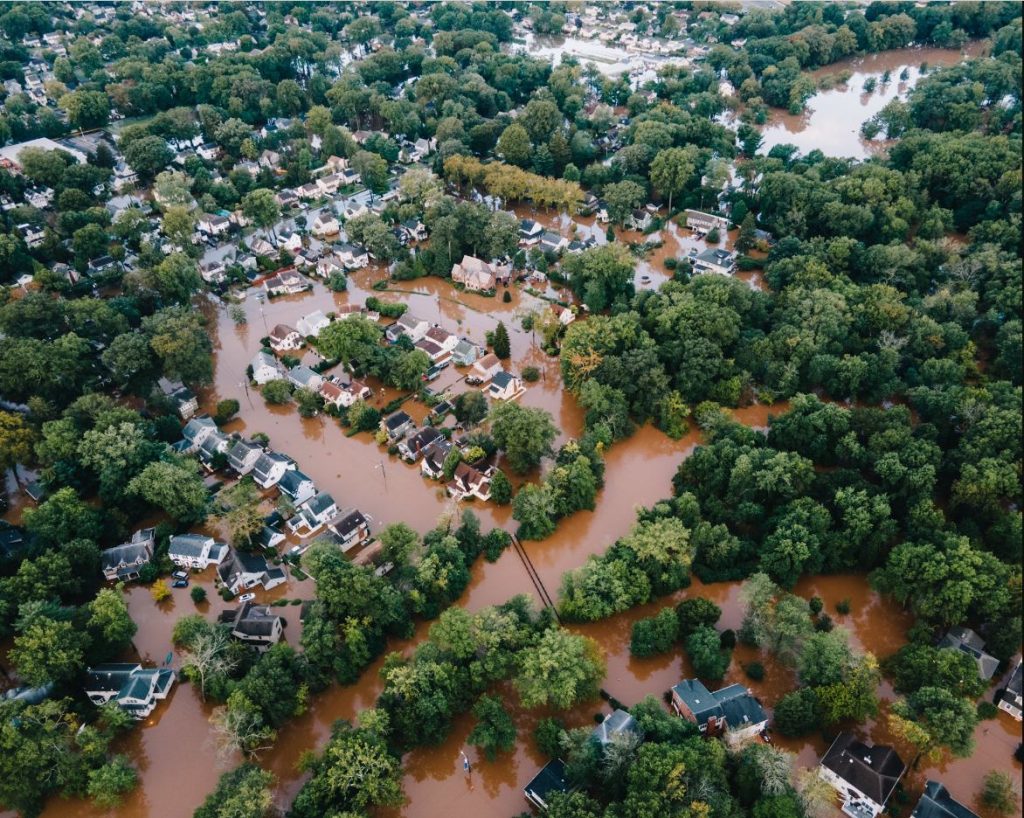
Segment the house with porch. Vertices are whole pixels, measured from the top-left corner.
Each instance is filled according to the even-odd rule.
[[[210,236],[218,237],[224,235],[229,231],[231,224],[229,219],[221,215],[205,213],[199,216],[196,223],[198,230]]]
[[[334,245],[334,252],[347,271],[355,271],[366,267],[369,263],[369,255],[364,247],[351,243],[344,242]]]
[[[237,594],[241,591],[250,589],[260,585],[267,591],[287,581],[284,569],[269,566],[264,556],[229,549],[229,554],[218,567],[217,576],[221,585],[233,594]]]
[[[210,435],[218,432],[218,428],[214,420],[206,414],[190,419],[183,428],[182,433],[185,445],[180,448],[185,453],[196,452]]]
[[[1018,721],[1022,721],[1022,709],[1024,709],[1024,701],[1022,701],[1022,664],[1019,660],[1009,679],[1006,686],[1001,692],[997,706]]]
[[[481,353],[480,347],[465,338],[457,341],[452,353],[452,360],[455,366],[469,366],[476,362]]]
[[[293,505],[298,506],[313,496],[316,492],[316,487],[313,481],[298,469],[294,468],[287,471],[282,475],[277,484],[279,491],[290,499]]]
[[[274,486],[279,482],[286,472],[296,468],[294,461],[284,455],[272,452],[263,452],[256,461],[251,472],[254,480],[261,489],[268,489]]]
[[[326,492],[321,492],[316,494],[299,507],[295,516],[290,519],[288,523],[289,530],[294,534],[302,538],[306,538],[316,533],[336,515],[338,510],[337,505],[332,496]]]
[[[130,541],[104,550],[100,553],[101,565],[104,576],[108,581],[128,581],[138,579],[142,568],[151,562],[155,546],[155,528],[139,529],[133,535]]]
[[[100,706],[112,702],[137,720],[147,718],[155,709],[158,702],[167,698],[175,681],[175,672],[169,668],[144,668],[140,663],[109,663],[87,668],[84,693],[94,705]]]
[[[183,568],[199,570],[204,570],[210,565],[219,565],[228,554],[229,548],[226,543],[218,542],[206,535],[195,533],[188,533],[171,536],[168,548],[168,557],[176,565]]]
[[[558,254],[566,250],[569,244],[568,240],[559,234],[549,231],[545,231],[541,236],[539,246],[542,251]]]
[[[310,280],[294,269],[286,269],[273,276],[268,277],[262,285],[269,296],[279,296],[297,294],[312,288]]]
[[[434,426],[425,426],[403,440],[398,445],[398,450],[400,457],[410,463],[416,463],[421,457],[426,448],[443,436]]]
[[[382,419],[380,428],[385,431],[389,440],[393,442],[401,439],[408,433],[415,429],[415,424],[409,415],[403,411],[398,411],[386,418]]]
[[[889,799],[906,770],[906,766],[893,748],[882,745],[870,746],[858,740],[852,733],[845,731],[838,735],[823,757],[818,768],[820,776],[836,790],[842,801],[842,811],[851,818],[876,818],[884,809]]]
[[[198,409],[198,397],[180,381],[172,381],[166,378],[160,378],[157,383],[160,390],[168,400],[181,418],[186,420],[192,417]]]
[[[538,243],[544,232],[544,227],[539,223],[531,219],[522,219],[520,223],[519,236],[520,234],[520,244],[530,246]]]
[[[260,351],[254,357],[250,364],[252,371],[252,380],[258,385],[262,385],[274,380],[279,380],[284,378],[284,369],[276,357],[264,351]]]
[[[255,648],[262,653],[279,642],[283,633],[284,622],[282,618],[274,613],[270,606],[255,605],[252,601],[247,601],[236,609],[223,611],[219,617],[219,622],[230,627],[232,636],[241,642]]]
[[[712,273],[722,275],[730,275],[734,272],[736,258],[734,254],[720,248],[709,248],[692,258],[693,269],[695,273]]]
[[[356,508],[336,515],[328,524],[328,529],[344,553],[355,547],[363,544],[370,539],[370,533],[369,522],[363,513]]]
[[[300,349],[304,343],[302,335],[295,329],[287,325],[282,324],[278,324],[271,331],[269,335],[269,342],[272,349],[278,352],[285,352]]]
[[[389,342],[394,343],[403,335],[409,338],[414,344],[425,336],[431,325],[427,321],[406,313],[385,329],[385,336]]]
[[[456,468],[452,479],[446,486],[447,494],[458,501],[474,497],[485,502],[490,499],[490,478],[494,468],[489,467],[482,471],[462,461]]]
[[[319,238],[323,238],[332,235],[338,234],[340,229],[340,225],[334,214],[327,210],[322,210],[313,220],[310,228],[313,235]]]
[[[764,709],[748,689],[736,683],[713,692],[709,691],[699,679],[687,679],[671,688],[671,704],[679,715],[696,724],[701,733],[711,735],[723,733],[727,743],[735,746],[760,734],[767,726],[768,718]]]

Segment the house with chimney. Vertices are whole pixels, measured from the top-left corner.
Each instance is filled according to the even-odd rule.
[[[279,642],[282,636],[284,624],[283,618],[275,614],[270,606],[255,605],[250,599],[235,610],[224,610],[219,617],[219,622],[229,627],[233,637],[243,643],[263,652]]]
[[[228,466],[239,476],[244,476],[250,473],[263,453],[262,445],[239,438],[234,441],[227,451]]]
[[[282,324],[278,324],[271,331],[269,335],[269,342],[272,349],[278,352],[284,352],[296,350],[301,348],[303,344],[303,336],[295,329],[289,326]]]
[[[736,746],[762,733],[767,726],[768,717],[763,707],[748,689],[736,683],[713,692],[709,691],[699,679],[686,679],[671,688],[671,705],[679,715],[696,724],[701,734],[712,735],[723,734],[726,742],[732,746]]]
[[[497,278],[493,267],[488,263],[474,256],[464,255],[461,261],[454,265],[451,272],[451,278],[453,283],[461,285],[468,291],[489,291],[495,289]]]
[[[336,515],[328,524],[329,531],[344,553],[369,541],[370,537],[369,521],[363,513],[356,508]]]
[[[217,569],[217,577],[221,585],[233,595],[261,585],[265,590],[269,590],[285,582],[287,577],[282,568],[269,565],[263,556],[229,549],[229,553]]]
[[[851,818],[876,818],[884,809],[889,799],[906,770],[905,764],[892,747],[881,745],[872,746],[858,740],[854,734],[844,731],[838,735],[821,760],[818,774],[837,791],[842,802],[841,810]]]
[[[252,477],[258,486],[263,489],[268,489],[276,485],[287,471],[296,469],[295,463],[291,459],[284,455],[272,452],[263,452],[256,461],[251,472]]]
[[[138,579],[142,568],[151,562],[155,546],[155,529],[147,528],[135,531],[130,541],[104,550],[100,553],[101,565],[105,579],[112,581],[128,581]]]
[[[147,718],[155,709],[158,702],[167,698],[175,681],[175,672],[169,668],[144,668],[140,663],[103,663],[87,669],[84,693],[94,705],[100,706],[112,702],[136,720]]]
[[[255,355],[250,364],[252,371],[252,380],[258,385],[263,385],[273,380],[283,379],[285,377],[283,368],[277,358],[270,354],[262,350]]]
[[[452,480],[446,486],[447,494],[458,501],[475,498],[485,502],[490,499],[490,479],[494,469],[490,467],[481,470],[463,462],[456,467]]]
[[[229,549],[226,543],[218,542],[206,535],[195,533],[188,533],[171,536],[168,548],[168,557],[176,565],[183,568],[199,570],[204,570],[210,565],[220,564],[227,557]]]

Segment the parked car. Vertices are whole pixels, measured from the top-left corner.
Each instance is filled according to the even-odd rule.
[[[175,579],[172,584],[172,587],[177,588],[183,588],[188,587],[189,583],[188,579]]]
[[[238,597],[238,601],[243,603],[255,599],[255,594],[250,592],[243,594]]]
[[[171,574],[172,579],[177,580],[188,580],[188,574],[186,571],[178,570]]]

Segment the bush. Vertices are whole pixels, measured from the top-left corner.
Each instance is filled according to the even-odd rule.
[[[331,272],[327,282],[329,289],[335,292],[341,292],[347,290],[347,276],[343,273],[339,271]]]
[[[382,301],[372,296],[367,298],[366,303],[367,310],[378,312],[382,317],[396,318],[400,317],[407,311],[407,305],[403,303],[390,303]]]
[[[528,366],[523,368],[522,373],[522,379],[529,383],[534,383],[538,381],[540,377],[540,372],[538,368],[534,366]]]
[[[995,719],[999,713],[998,708],[994,703],[987,701],[978,702],[977,711],[979,720],[986,720]]]
[[[706,236],[706,241],[710,244],[715,244],[719,243],[720,239],[720,232],[718,228],[713,228]]]
[[[1011,779],[1005,773],[998,771],[991,771],[984,777],[981,798],[983,804],[997,813],[1010,814],[1015,811],[1017,799]]]
[[[763,665],[757,661],[753,661],[744,665],[744,671],[747,677],[755,681],[763,681],[765,674],[765,670]]]
[[[723,678],[731,660],[730,653],[721,649],[719,633],[711,626],[702,626],[697,628],[687,637],[685,646],[696,675],[702,679],[717,681]]]
[[[207,593],[204,587],[199,586],[195,586],[191,589],[190,594],[191,598],[195,604],[199,604],[207,600]]]
[[[731,629],[726,629],[720,636],[720,644],[723,650],[732,650],[736,645],[737,640],[735,632]]]
[[[808,601],[809,608],[812,615],[816,616],[824,609],[824,603],[821,597],[815,596]]]
[[[664,608],[653,617],[639,620],[633,624],[630,646],[631,655],[642,658],[648,657],[669,651],[678,638],[678,624],[675,612],[672,608]]]
[[[497,470],[493,476],[491,482],[491,500],[498,505],[506,505],[512,500],[513,492],[512,485],[507,476],[501,470]]]
[[[685,638],[698,628],[705,626],[713,626],[721,616],[721,609],[715,604],[709,600],[700,597],[682,600],[676,607],[679,636]]]
[[[237,414],[240,408],[239,400],[231,399],[225,399],[218,402],[216,406],[215,421],[219,426],[229,421],[233,416]]]
[[[266,402],[271,405],[282,405],[290,402],[292,391],[292,386],[288,381],[281,379],[270,381],[263,386],[262,390],[262,394]]]
[[[534,740],[539,751],[548,758],[558,758],[561,754],[561,738],[565,730],[563,723],[555,718],[544,718],[539,721],[533,733]]]
[[[171,591],[165,582],[158,582],[151,585],[150,592],[152,597],[157,604],[161,603],[172,596]]]
[[[503,294],[502,299],[503,303],[510,303],[512,300],[512,296],[510,291],[506,289]]]
[[[832,630],[834,626],[834,621],[828,614],[822,614],[815,620],[814,625],[815,629],[820,632],[828,632]]]
[[[669,256],[664,259],[664,266],[669,270],[675,270],[678,262],[676,258],[671,256]]]
[[[835,611],[841,615],[848,615],[851,610],[851,602],[849,598],[845,598],[845,599],[838,601],[835,606]]]
[[[485,559],[489,562],[493,563],[498,559],[511,542],[510,535],[502,529],[498,528],[494,528],[485,535],[483,539],[482,549]]]
[[[800,737],[818,728],[821,722],[820,704],[816,692],[810,688],[805,688],[785,694],[777,704],[774,711],[774,725],[782,735],[792,737]]]

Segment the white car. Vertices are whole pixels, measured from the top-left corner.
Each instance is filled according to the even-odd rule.
[[[255,599],[255,594],[250,592],[243,594],[238,597],[238,601],[243,603]]]

